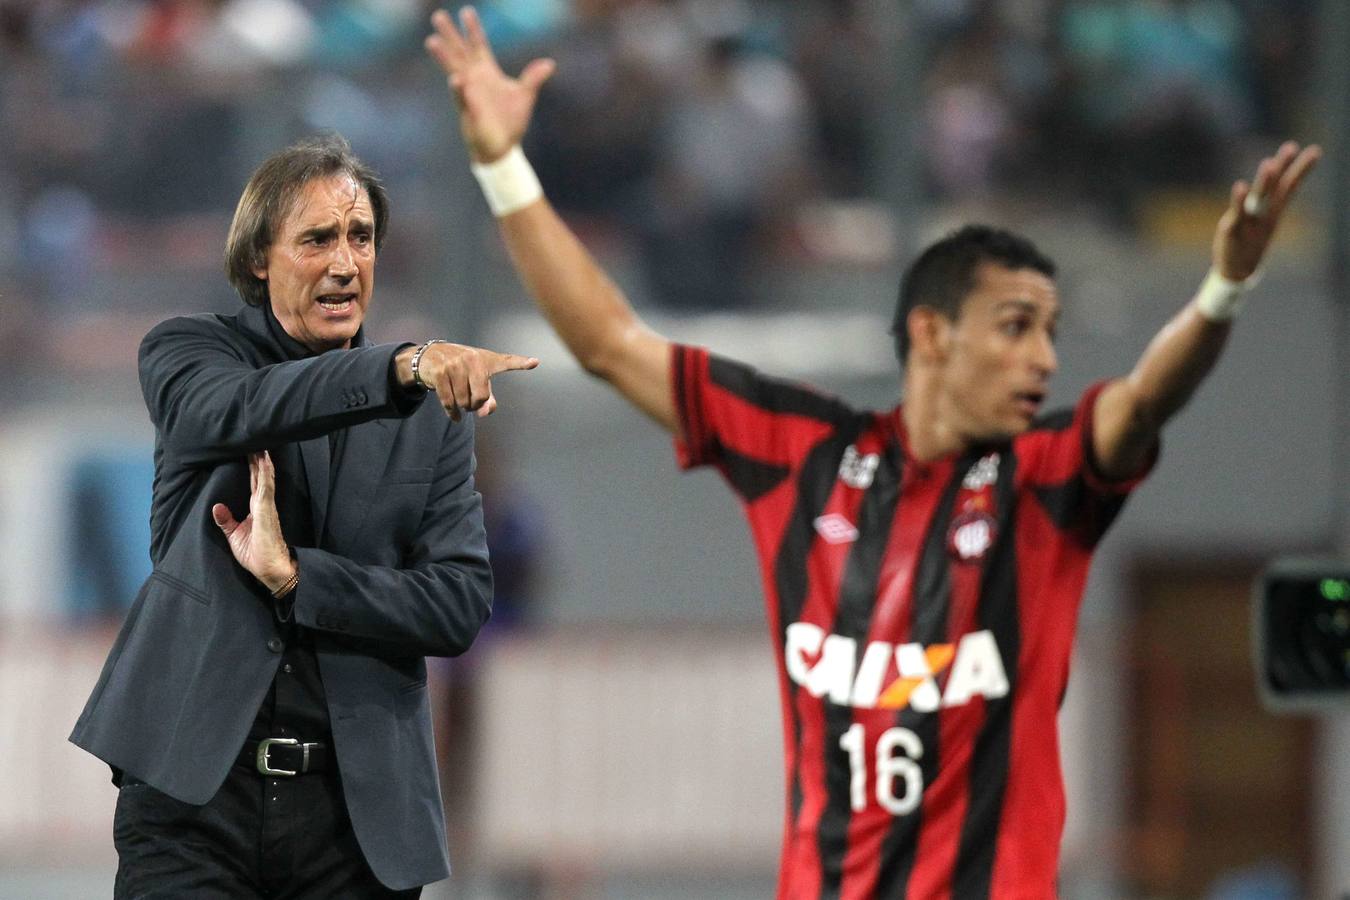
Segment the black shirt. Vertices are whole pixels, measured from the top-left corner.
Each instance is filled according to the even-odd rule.
[[[249,733],[250,740],[269,738],[294,738],[304,742],[331,742],[331,726],[312,631],[294,623],[289,611],[294,599],[293,594],[277,602],[278,640],[282,659],[270,689],[265,697]],[[274,450],[272,455],[276,471],[276,500],[284,537],[289,547],[317,547],[320,536],[315,534],[310,494],[302,454],[282,454]],[[298,360],[317,355],[285,332],[269,308],[265,307],[267,323],[272,335],[289,360]],[[346,430],[330,432],[330,462],[328,478],[337,470]]]

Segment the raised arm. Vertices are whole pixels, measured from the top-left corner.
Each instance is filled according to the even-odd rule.
[[[1240,179],[1231,188],[1229,206],[1219,220],[1213,243],[1211,271],[1194,298],[1155,336],[1129,375],[1111,383],[1100,395],[1093,417],[1093,453],[1098,467],[1107,477],[1126,478],[1141,471],[1164,423],[1183,407],[1217,361],[1226,342],[1240,302],[1265,255],[1285,207],[1322,153],[1316,145],[1301,148],[1291,141],[1260,163],[1252,185]]]
[[[525,179],[533,179],[526,163],[514,154],[527,129],[538,92],[555,68],[552,60],[538,59],[528,64],[517,79],[501,71],[473,7],[462,9],[459,29],[444,10],[432,15],[434,31],[426,40],[426,49],[444,70],[460,113],[461,130],[477,172],[487,171],[487,178],[508,179],[508,192],[526,202],[515,209],[507,196],[506,211],[497,215],[502,236],[521,280],[563,342],[587,371],[607,381],[632,403],[672,433],[679,427],[670,384],[671,342],[647,328],[635,314],[621,290],[606,275],[544,197],[516,190],[517,182],[511,182],[525,165]]]

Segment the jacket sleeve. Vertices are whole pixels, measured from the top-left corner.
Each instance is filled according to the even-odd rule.
[[[480,497],[473,486],[472,419],[466,419],[448,430],[418,529],[401,568],[364,564],[319,548],[296,548],[301,581],[294,594],[291,614],[299,625],[332,633],[380,642],[422,656],[455,656],[466,651],[491,613],[492,585]]]
[[[404,391],[391,381],[391,361],[402,345],[391,344],[328,352],[308,359],[256,366],[231,342],[219,323],[206,317],[182,317],[165,321],[150,331],[141,343],[138,362],[142,391],[152,421],[160,433],[165,450],[186,465],[203,465],[281,444],[315,438],[338,429],[374,419],[406,416],[418,407],[423,397]]]

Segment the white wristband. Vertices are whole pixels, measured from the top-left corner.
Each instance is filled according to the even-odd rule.
[[[1224,277],[1216,269],[1211,268],[1196,294],[1194,301],[1197,309],[1204,318],[1216,322],[1228,322],[1233,320],[1241,310],[1248,290],[1255,285],[1257,278],[1254,276],[1242,281],[1234,281]]]
[[[531,205],[543,196],[542,188],[535,173],[518,144],[493,163],[471,165],[471,170],[478,182],[490,209],[496,217],[503,217]]]

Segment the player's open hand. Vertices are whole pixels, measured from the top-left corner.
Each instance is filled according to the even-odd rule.
[[[272,591],[284,585],[294,570],[294,565],[283,537],[275,500],[275,468],[269,454],[264,452],[249,454],[250,491],[249,514],[241,521],[236,521],[225,503],[215,503],[211,510],[213,519],[226,537],[236,561]]]
[[[1284,210],[1305,177],[1321,157],[1321,149],[1316,144],[1301,148],[1296,142],[1283,143],[1274,156],[1261,160],[1252,184],[1242,180],[1235,182],[1230,193],[1230,203],[1219,222],[1213,245],[1213,263],[1223,277],[1236,281],[1248,278],[1261,263]]]
[[[438,341],[427,345],[419,361],[418,375],[424,385],[435,392],[446,412],[453,420],[459,421],[464,412],[472,411],[479,417],[490,415],[498,405],[492,391],[491,377],[503,372],[535,369],[539,363],[539,359],[451,343]]]
[[[511,78],[504,73],[497,62],[477,14],[471,5],[460,10],[460,28],[444,10],[437,10],[430,18],[435,31],[425,39],[425,48],[446,73],[448,83],[459,107],[461,129],[473,161],[480,163],[494,162],[521,141],[528,126],[540,87],[555,71],[555,62],[550,59],[535,59],[525,67],[519,78]]]

